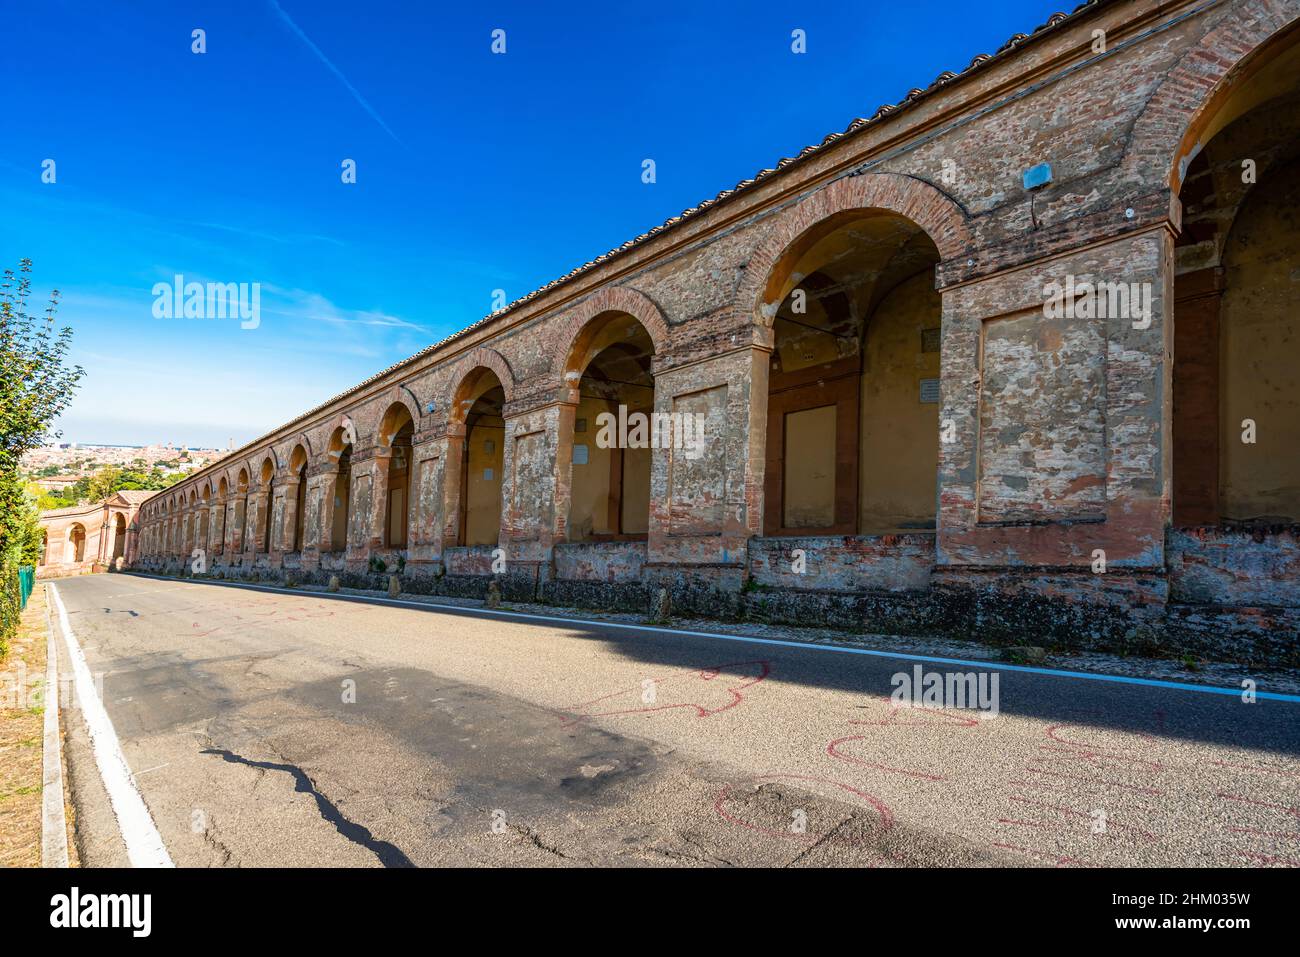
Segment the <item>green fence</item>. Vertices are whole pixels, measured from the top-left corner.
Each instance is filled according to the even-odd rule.
[[[18,571],[19,584],[21,597],[20,604],[20,608],[25,608],[26,604],[34,586],[35,574],[34,566],[21,566]]]

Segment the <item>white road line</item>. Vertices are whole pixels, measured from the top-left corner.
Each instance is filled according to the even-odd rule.
[[[42,867],[65,868],[69,866],[62,766],[61,741],[59,726],[59,692],[57,658],[57,648],[47,602],[46,609],[47,631],[47,665],[46,682],[43,696],[44,710],[42,833]]]
[[[56,587],[52,582],[48,589],[54,600],[71,665],[78,698],[91,739],[93,752],[131,863],[135,867],[170,867],[174,865],[144,801],[134,783],[132,774],[110,719],[96,691],[92,675],[69,622],[67,612]]]

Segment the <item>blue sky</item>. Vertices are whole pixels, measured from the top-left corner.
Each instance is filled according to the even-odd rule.
[[[98,3],[44,0],[7,13],[0,75],[10,112],[0,146],[0,265],[31,257],[40,298],[57,286],[87,379],[60,425],[66,441],[240,445],[490,312],[496,288],[516,298],[862,116],[1044,22],[1057,8],[1031,0],[985,2],[727,3],[485,4],[467,12],[434,3],[318,0]],[[261,324],[244,330],[237,321],[154,317],[152,287],[178,274],[192,281],[261,283]],[[807,54],[791,53],[791,30],[806,30]],[[491,53],[491,33],[506,30],[506,55]],[[193,29],[206,30],[206,54],[191,53]],[[341,183],[343,160],[356,160],[357,183]],[[657,182],[640,180],[645,158],[656,161]],[[55,183],[41,182],[45,159],[55,160]]]

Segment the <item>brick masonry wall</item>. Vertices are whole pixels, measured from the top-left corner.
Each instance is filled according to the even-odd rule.
[[[1176,602],[1203,605],[1279,607],[1300,609],[1300,525],[1243,531],[1212,526],[1170,529],[1167,549],[1171,599]]]
[[[760,538],[752,540],[748,551],[750,580],[760,587],[841,592],[922,590],[929,586],[935,558],[934,535],[911,535],[848,536],[835,538],[803,537]],[[796,560],[802,557],[804,572],[794,572]]]
[[[1254,50],[1300,18],[1300,0],[1223,0],[1207,3],[1118,0],[1095,4],[960,77],[947,80],[749,186],[399,365],[180,483],[145,507],[141,567],[177,567],[193,546],[207,545],[221,574],[341,571],[362,580],[383,536],[387,451],[381,425],[394,409],[405,409],[414,427],[405,575],[415,588],[454,578],[470,593],[485,586],[482,556],[455,549],[467,388],[490,372],[503,386],[506,419],[500,536],[512,589],[597,603],[603,586],[614,604],[644,604],[663,586],[681,607],[772,617],[817,615],[856,627],[962,630],[1005,636],[1045,627],[1055,640],[1126,645],[1163,626],[1171,575],[1176,598],[1207,551],[1166,537],[1171,499],[1172,244],[1182,222],[1177,193],[1182,166],[1226,82]],[[942,302],[941,420],[952,440],[939,444],[938,521],[932,572],[917,541],[817,543],[818,571],[798,585],[782,576],[762,535],[772,305],[765,301],[770,277],[827,217],[863,209],[885,209],[920,224],[941,252],[935,275]],[[709,442],[701,458],[657,451],[652,464],[649,532],[642,566],[628,553],[608,561],[567,545],[577,352],[587,325],[613,312],[638,320],[654,342],[655,410],[704,414]],[[1151,285],[1152,324],[1139,330],[1126,318],[1041,321],[1045,285],[1068,276]],[[352,443],[351,514],[345,550],[331,549],[330,530],[341,434]],[[287,508],[289,467],[297,454],[308,462],[305,516]],[[1031,198],[1019,183],[1023,168],[1050,161],[1054,182]],[[298,521],[306,522],[302,553],[289,546]],[[1100,549],[1111,571],[1100,577],[1089,571]],[[1097,28],[1106,32],[1105,53],[1092,49]],[[208,510],[207,543],[194,516]]]

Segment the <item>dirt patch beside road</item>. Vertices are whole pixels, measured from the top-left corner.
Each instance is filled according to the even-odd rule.
[[[40,586],[33,591],[8,654],[0,663],[0,867],[39,867],[41,863],[42,832],[44,711],[46,699],[47,627],[45,589]],[[72,820],[71,808],[67,807],[69,826]]]

